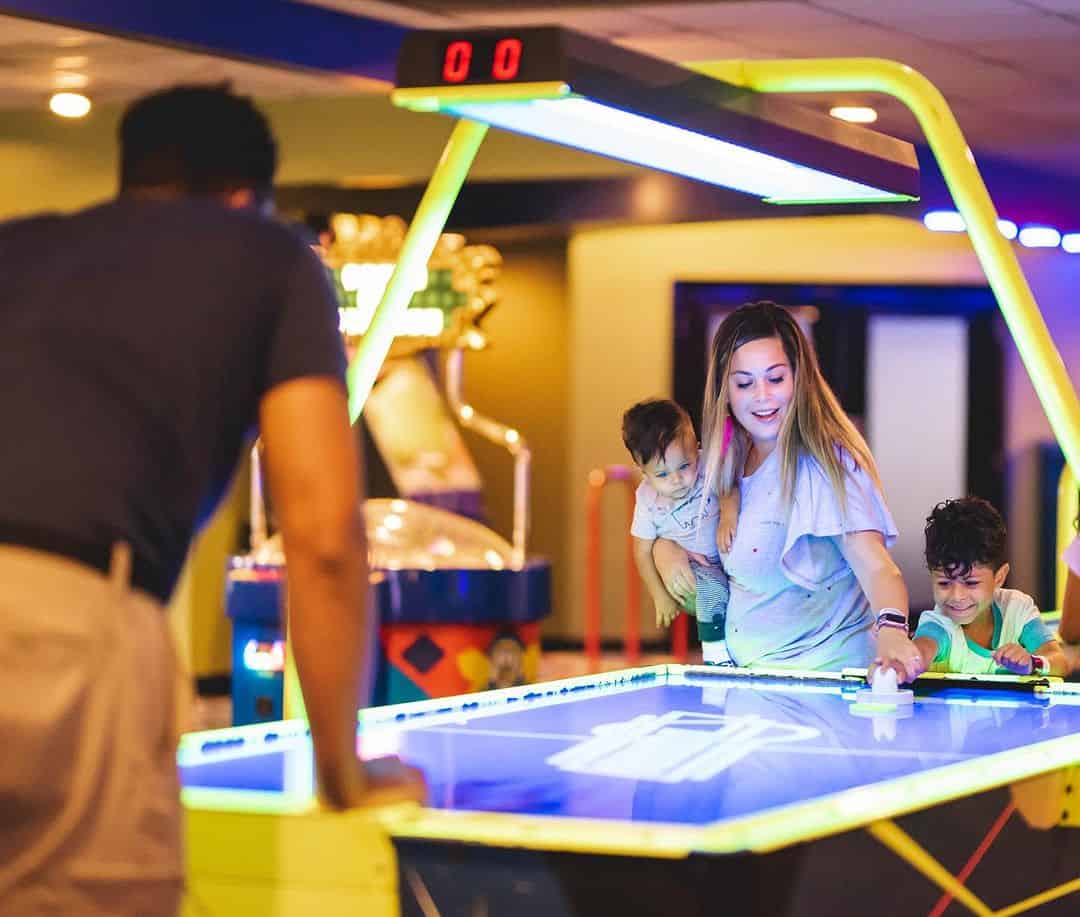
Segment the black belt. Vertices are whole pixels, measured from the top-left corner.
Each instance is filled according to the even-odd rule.
[[[36,550],[64,557],[90,567],[108,576],[111,568],[113,545],[96,545],[65,535],[28,525],[0,521],[0,543]],[[157,565],[149,562],[132,551],[130,584],[164,603],[168,601],[172,586],[171,578],[163,574]]]

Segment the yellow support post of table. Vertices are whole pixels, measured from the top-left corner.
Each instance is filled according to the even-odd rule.
[[[868,825],[866,830],[881,843],[935,884],[951,895],[979,917],[993,917],[993,912],[975,895],[894,822],[890,820],[882,820]]]

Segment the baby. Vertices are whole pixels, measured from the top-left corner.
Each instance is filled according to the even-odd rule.
[[[636,491],[635,511],[631,528],[636,566],[655,605],[657,626],[669,626],[679,612],[679,601],[668,593],[655,567],[652,554],[653,544],[658,537],[675,541],[688,552],[696,583],[695,616],[704,659],[707,664],[732,664],[724,642],[724,623],[729,595],[728,579],[720,560],[718,548],[729,551],[736,529],[739,506],[738,490],[721,498],[704,491],[704,467],[699,460],[699,446],[690,418],[682,407],[669,400],[647,400],[634,405],[624,414],[622,426],[623,441],[644,478]]]

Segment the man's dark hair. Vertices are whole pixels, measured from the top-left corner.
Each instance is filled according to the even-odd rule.
[[[209,194],[250,188],[259,200],[269,198],[277,162],[277,147],[268,123],[249,98],[233,94],[225,84],[213,86],[178,86],[137,99],[126,111],[118,128],[121,152],[120,181],[121,191],[150,187],[173,187],[186,194]]]
[[[694,438],[693,424],[687,412],[678,404],[669,400],[651,399],[637,403],[624,413],[622,423],[622,434],[624,443],[637,464],[644,465],[658,457],[662,457],[671,443],[680,437]]]
[[[1002,516],[992,504],[980,497],[967,497],[938,503],[927,518],[925,530],[925,559],[929,570],[941,569],[949,576],[967,576],[974,564],[986,565],[996,572],[1006,561],[1006,527]]]

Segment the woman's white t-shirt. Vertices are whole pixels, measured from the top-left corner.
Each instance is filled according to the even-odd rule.
[[[847,470],[846,503],[843,513],[826,473],[812,457],[800,457],[790,506],[783,498],[778,450],[774,450],[756,471],[740,480],[741,510],[732,550],[721,558],[730,578],[731,595],[726,624],[726,644],[738,665],[836,671],[846,667],[865,667],[874,655],[871,608],[853,572],[836,544],[847,533],[872,530],[882,533],[887,547],[895,542],[898,532],[883,498],[870,477],[845,454],[843,460]]]

